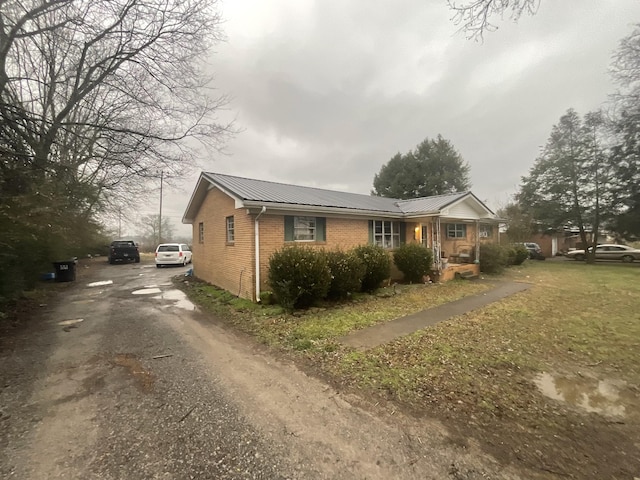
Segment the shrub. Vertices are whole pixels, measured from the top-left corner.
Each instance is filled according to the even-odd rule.
[[[354,252],[362,261],[365,267],[365,272],[362,281],[362,290],[366,292],[371,292],[378,288],[382,281],[390,277],[391,268],[390,259],[387,253],[382,247],[375,245],[362,245],[355,248]]]
[[[349,294],[360,291],[363,277],[365,273],[365,266],[362,260],[353,252],[345,252],[338,250],[327,252],[326,256],[329,269],[331,273],[331,282],[328,294],[328,297],[334,299],[346,298]]]
[[[480,270],[485,273],[492,274],[502,272],[508,263],[508,249],[505,247],[494,243],[480,244]]]
[[[401,245],[394,253],[394,263],[404,275],[405,280],[414,283],[421,283],[424,276],[428,274],[432,269],[433,257],[432,251],[423,245],[415,243]]]
[[[269,283],[278,301],[285,309],[290,311],[296,308],[308,308],[316,301],[326,297],[331,281],[331,274],[328,267],[325,252],[302,246],[295,245],[286,247],[273,253],[269,261]]]
[[[275,296],[273,292],[271,291],[262,291],[260,294],[260,303],[263,305],[271,305],[275,304]]]
[[[529,252],[527,248],[521,244],[515,244],[517,245],[512,245],[508,247],[508,264],[513,265],[521,265],[525,260],[529,258]]]

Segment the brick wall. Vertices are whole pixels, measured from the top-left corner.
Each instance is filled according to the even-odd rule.
[[[277,250],[288,244],[300,244],[315,248],[323,248],[329,250],[339,248],[345,251],[362,244],[367,244],[369,239],[368,226],[368,220],[326,217],[326,242],[284,242],[284,215],[271,215],[267,212],[259,218],[260,240],[260,270],[261,290],[269,290],[268,279],[268,266],[270,256]]]
[[[255,265],[254,228],[255,214],[251,215],[244,209],[236,209],[234,200],[219,190],[213,188],[207,195],[195,219],[193,226],[193,256],[194,276],[242,297],[255,300]],[[346,251],[369,242],[368,219],[352,219],[336,217],[326,217],[326,242],[299,242],[313,248],[323,248],[329,250],[339,248]],[[268,281],[268,266],[271,255],[277,250],[288,244],[298,243],[284,241],[284,214],[271,214],[268,209],[259,219],[260,239],[260,291],[271,290]],[[474,224],[467,224],[467,236],[463,239],[446,239],[446,227],[443,221],[442,240],[442,248],[447,254],[458,253],[466,247],[473,255],[476,235]],[[233,243],[227,243],[226,220],[228,216],[234,216],[235,232],[235,239]],[[414,238],[417,222],[406,222],[406,241],[410,243],[418,241]],[[199,222],[204,223],[204,243],[199,242]],[[398,279],[402,276],[392,262],[392,279]],[[494,229],[492,238],[482,238],[483,241],[497,241],[497,228]]]
[[[194,276],[242,297],[252,299],[254,295],[253,250],[253,217],[247,214],[245,209],[236,209],[233,199],[217,189],[212,189],[208,193],[195,219],[193,226],[193,260]],[[227,243],[226,220],[228,216],[234,216],[235,239],[233,243]],[[204,223],[204,243],[199,242],[199,222]]]

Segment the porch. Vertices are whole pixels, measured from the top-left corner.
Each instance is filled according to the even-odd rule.
[[[467,279],[480,277],[480,265],[476,263],[457,263],[443,262],[440,270],[434,272],[434,281],[440,282],[444,282],[456,279]]]

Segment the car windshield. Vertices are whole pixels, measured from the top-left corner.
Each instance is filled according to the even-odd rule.
[[[158,252],[178,252],[179,250],[179,246],[175,245],[162,245],[158,247]]]

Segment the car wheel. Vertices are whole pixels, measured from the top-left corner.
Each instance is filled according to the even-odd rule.
[[[634,257],[630,255],[626,255],[622,257],[622,261],[626,263],[630,263],[634,261]]]
[[[136,257],[134,261],[136,263],[140,263],[140,258],[138,257]]]
[[[578,261],[583,261],[585,258],[585,256],[581,254],[578,254],[574,256],[575,260]]]
[[[156,264],[157,269],[158,268],[161,268],[161,265],[160,264]]]

